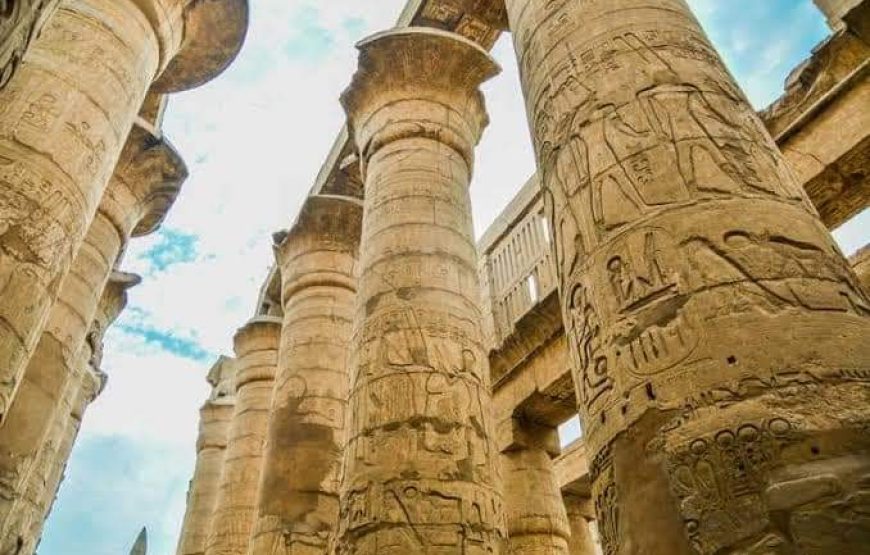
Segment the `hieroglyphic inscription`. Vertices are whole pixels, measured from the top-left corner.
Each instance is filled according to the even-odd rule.
[[[655,452],[639,454],[636,438],[681,417],[679,409],[666,418],[659,411],[705,401],[704,395],[753,374],[765,381],[783,372],[820,371],[827,387],[848,391],[837,376],[843,366],[867,371],[868,344],[868,300],[756,114],[732,79],[683,0],[508,0],[506,4],[515,42],[548,214],[553,232],[564,317],[586,429],[587,446],[593,455],[617,442],[613,457],[655,457]],[[643,526],[630,521],[607,541],[607,515],[635,519],[637,505],[654,499],[633,489],[659,486],[635,484],[617,472],[608,496],[610,484],[595,485],[605,542],[613,553],[646,543],[678,554],[690,548],[678,534],[671,539],[645,537]],[[819,391],[800,406],[822,408]],[[738,547],[737,533],[719,548]],[[813,347],[811,338],[824,338],[824,347]],[[754,495],[760,495],[765,484],[754,483]]]

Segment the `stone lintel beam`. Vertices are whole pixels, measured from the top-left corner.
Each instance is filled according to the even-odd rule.
[[[870,118],[865,107],[870,101],[870,84],[867,79],[870,69],[870,44],[846,32],[836,34],[820,45],[806,61],[793,71],[786,81],[786,93],[760,114],[801,184],[809,196],[827,227],[835,228],[870,205],[870,180],[867,176],[867,160],[870,153]]]
[[[859,8],[860,6],[870,4],[865,0],[813,0],[821,12],[826,16],[829,26],[836,31],[840,30],[846,27],[847,23],[846,19],[850,12]]]
[[[249,0],[188,0],[183,10],[183,36],[177,53],[153,85],[154,90],[165,93],[185,91],[199,86],[217,77],[229,66],[241,50],[247,32],[249,20]]]
[[[579,439],[562,449],[561,453],[554,461],[555,471],[560,488],[564,495],[576,495],[588,498],[591,494],[591,480],[585,446],[583,440]]]
[[[526,421],[517,417],[512,417],[503,420],[497,424],[496,436],[497,446],[500,452],[504,453],[512,451],[537,449],[545,451],[551,457],[557,457],[561,452],[557,428]]]

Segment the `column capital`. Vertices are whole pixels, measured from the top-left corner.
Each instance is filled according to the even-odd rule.
[[[237,330],[233,340],[236,357],[240,362],[236,377],[236,391],[252,382],[273,380],[275,375],[275,353],[264,354],[271,362],[267,364],[250,364],[250,360],[242,362],[242,359],[278,350],[283,319],[269,316],[257,316]]]
[[[208,383],[212,386],[212,391],[206,404],[232,404],[235,390],[235,380],[237,368],[236,359],[221,355],[209,371],[207,378]]]
[[[349,87],[340,97],[364,165],[379,148],[400,138],[427,137],[444,143],[458,151],[470,162],[472,151],[488,121],[483,96],[478,89],[481,84],[499,73],[500,67],[481,46],[457,34],[432,28],[410,27],[378,33],[358,43],[359,67]],[[433,104],[443,109],[433,110]]]
[[[138,118],[129,135],[121,154],[112,179],[101,201],[100,209],[112,222],[123,236],[141,237],[157,230],[177,198],[181,188],[188,176],[188,170],[181,156],[161,132],[142,118]]]
[[[353,277],[353,262],[359,247],[362,223],[363,208],[360,200],[350,197],[327,195],[315,195],[307,198],[295,223],[289,231],[275,234],[275,257],[281,269],[283,287],[282,295],[285,299],[300,289],[316,285],[331,285],[355,291],[355,281]],[[324,251],[327,255],[303,260],[301,256]]]
[[[165,68],[153,85],[154,90],[165,93],[172,93],[193,89],[217,77],[228,67],[240,52],[246,36],[249,23],[249,0],[184,0],[181,10],[181,23],[184,31],[178,39],[177,52],[167,60]]]

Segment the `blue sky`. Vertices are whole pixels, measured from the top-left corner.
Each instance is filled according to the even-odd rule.
[[[251,0],[253,13],[248,43],[234,66],[218,80],[198,90],[172,97],[164,132],[185,156],[192,174],[163,231],[131,243],[123,268],[143,275],[145,282],[131,292],[131,305],[108,335],[104,369],[110,377],[107,389],[89,411],[42,544],[40,555],[115,555],[127,553],[142,524],[149,527],[150,555],[173,555],[183,513],[187,482],[192,474],[198,410],[208,392],[204,376],[219,353],[230,354],[232,333],[249,318],[271,259],[271,232],[289,226],[343,122],[337,96],[349,81],[355,65],[354,41],[391,25],[402,8],[403,0]],[[690,0],[727,62],[758,108],[779,96],[785,76],[828,34],[823,19],[809,0]],[[472,191],[477,231],[482,232],[534,170],[516,71],[509,40],[502,40],[494,51],[505,73],[485,87],[492,123],[481,144]],[[848,252],[866,242],[870,219],[865,215],[837,235]]]

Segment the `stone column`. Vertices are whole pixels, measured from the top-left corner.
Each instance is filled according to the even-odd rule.
[[[859,500],[870,493],[870,402],[870,335],[868,299],[760,121],[683,0],[506,1],[555,242],[563,312],[584,422],[599,529],[605,554],[856,552],[870,540]]]
[[[3,541],[9,546],[19,538],[24,538],[24,548],[19,555],[32,555],[41,536],[45,521],[52,507],[62,480],[86,410],[104,389],[107,377],[101,370],[104,333],[127,305],[127,291],[140,282],[140,278],[132,274],[114,272],[102,295],[86,342],[76,355],[76,364],[71,370],[71,378],[67,385],[59,407],[55,412],[50,428],[41,448],[35,457],[36,461],[26,482],[23,496],[16,501],[11,510],[13,518],[21,518],[19,526],[4,530]]]
[[[472,172],[474,148],[487,121],[479,85],[499,70],[487,53],[475,44],[450,33],[411,27],[376,35],[360,43],[360,68],[342,99],[360,156],[366,189],[360,259],[361,268],[353,344],[349,434],[342,491],[339,553],[374,554],[498,552],[503,533],[502,510],[495,469],[497,455],[492,440],[491,398],[487,359],[481,341],[478,276],[468,188]]]
[[[209,373],[209,382],[213,388],[211,396],[200,411],[199,436],[197,442],[197,454],[195,470],[187,496],[187,506],[177,551],[177,555],[202,555],[205,551],[208,531],[215,506],[225,458],[228,431],[235,407],[235,361],[222,356]]]
[[[17,499],[24,491],[34,461],[52,421],[60,399],[77,363],[76,359],[97,312],[101,294],[105,289],[113,268],[131,236],[142,236],[154,230],[167,212],[187,175],[183,162],[173,148],[142,121],[133,128],[113,177],[100,204],[84,242],[63,282],[58,300],[52,308],[47,325],[30,360],[15,398],[0,429],[0,488],[4,493],[0,497],[0,538]]]
[[[359,243],[362,213],[361,200],[332,196],[313,196],[308,198],[297,221],[288,235],[277,237],[276,257],[281,270],[283,313],[284,317],[278,370],[265,450],[263,471],[259,494],[259,515],[249,554],[254,555],[325,553],[334,540],[339,514],[339,478],[345,443],[345,416],[349,379],[347,366],[356,291],[355,267]]]
[[[571,536],[568,543],[568,554],[573,555],[598,555],[599,550],[592,532],[591,526],[595,518],[595,510],[591,499],[587,497],[582,497],[572,494],[565,494],[563,500],[570,525]]]
[[[60,283],[79,249],[147,91],[157,77],[156,92],[176,91],[204,82],[223,70],[241,46],[247,21],[247,0],[216,0],[192,3],[185,0],[63,0],[12,80],[0,92],[0,421],[4,418],[59,291]]]
[[[83,239],[148,88],[160,66],[160,46],[165,39],[134,0],[64,0],[12,81],[0,93],[0,418],[4,417],[27,363],[35,347],[61,283]]]
[[[844,16],[865,0],[813,0],[819,9],[823,12],[827,19],[830,27],[835,30],[839,30],[845,27]]]
[[[528,555],[569,555],[568,542],[571,535],[571,530],[551,458],[559,455],[559,441],[557,429],[536,425],[514,418],[505,424],[511,425],[511,444],[503,449],[502,460],[504,472],[504,500],[507,525],[508,545],[507,554]]]
[[[256,516],[258,486],[261,474],[264,442],[267,430],[275,376],[282,320],[272,317],[256,317],[235,334],[234,344],[237,361],[236,388],[236,402],[233,417],[229,428],[225,458],[214,511],[210,525],[205,555],[239,555],[247,552]]]
[[[0,90],[7,84],[21,63],[22,59],[48,19],[52,15],[58,4],[58,0],[5,0],[0,6]]]

